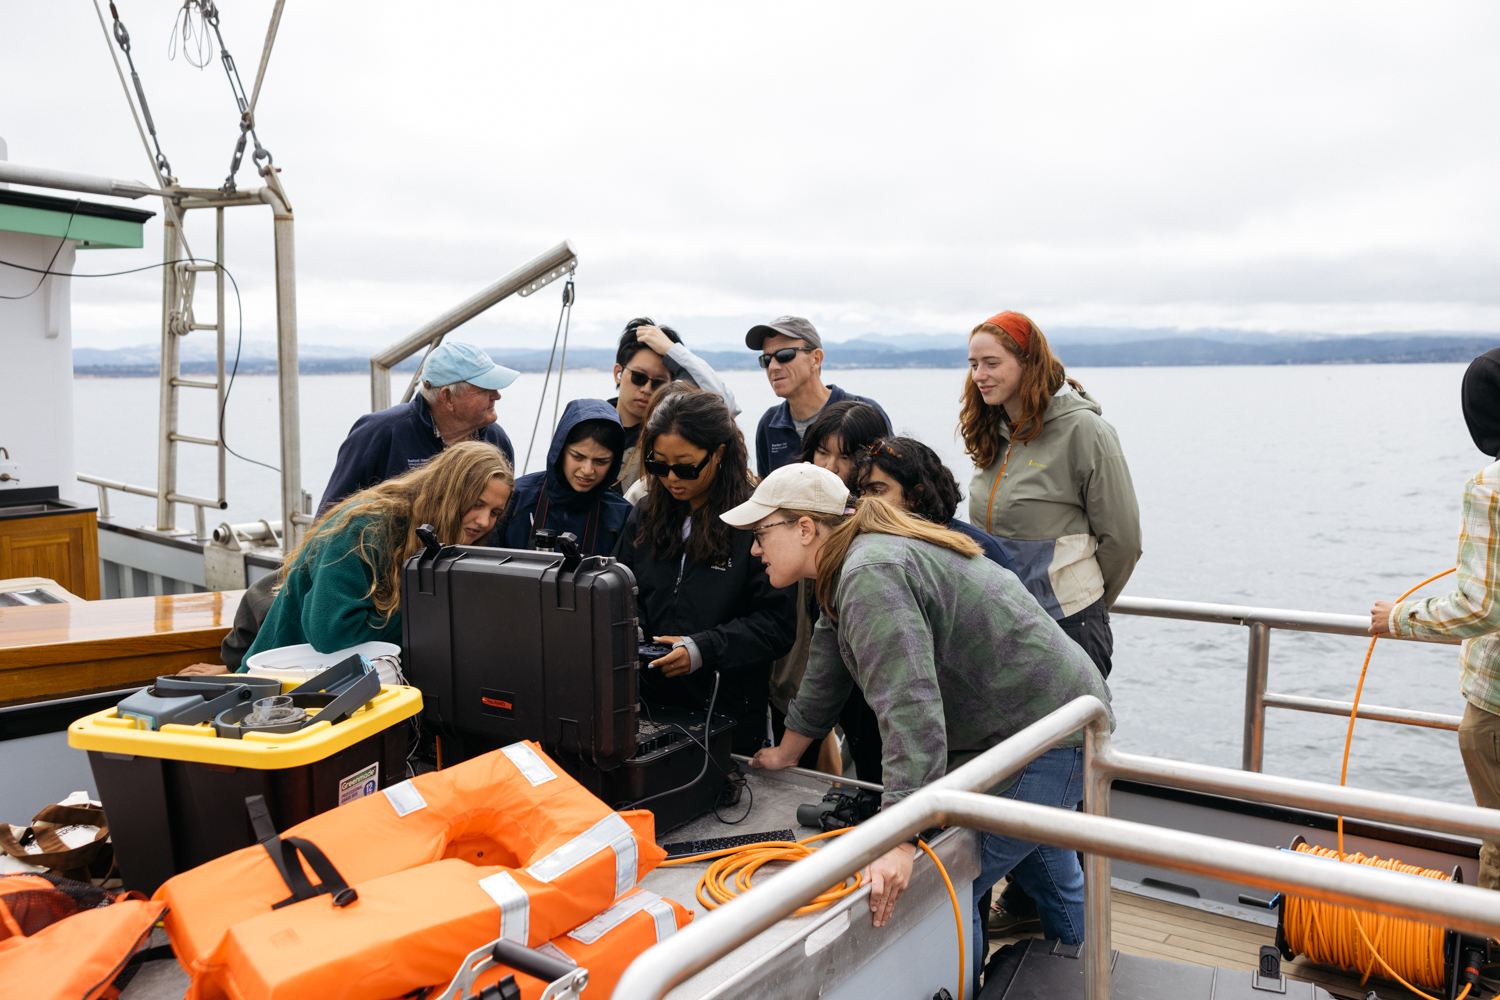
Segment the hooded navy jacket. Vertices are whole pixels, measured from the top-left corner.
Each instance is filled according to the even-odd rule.
[[[779,467],[800,462],[803,449],[803,441],[793,422],[789,404],[784,401],[767,410],[759,422],[755,440],[757,471],[762,479]],[[844,401],[852,401],[865,403],[877,409],[885,419],[887,433],[893,433],[888,415],[874,400],[847,392],[836,385],[829,384],[830,395],[824,406]]]
[[[610,488],[618,474],[623,452],[615,450],[611,467],[590,492],[580,494],[562,476],[563,444],[574,427],[583,421],[604,420],[619,426],[618,412],[606,402],[596,399],[577,399],[568,404],[559,422],[547,455],[548,469],[518,478],[498,533],[499,545],[506,548],[531,549],[534,529],[546,527],[559,533],[572,532],[578,539],[582,555],[610,555],[614,550],[616,539],[632,509],[631,505]]]
[[[349,495],[426,464],[446,446],[433,421],[425,399],[418,393],[411,401],[362,416],[356,421],[340,448],[334,469],[320,504],[319,513]],[[514,466],[514,452],[510,439],[497,422],[480,429],[475,438],[497,446]]]

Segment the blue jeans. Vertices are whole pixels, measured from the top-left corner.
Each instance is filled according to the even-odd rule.
[[[1004,876],[1010,874],[1036,903],[1044,936],[1069,944],[1082,943],[1084,925],[1084,876],[1075,851],[983,832],[981,843],[981,872],[973,884],[974,922],[974,953],[977,962],[982,963],[987,931],[987,915],[979,912],[980,898]],[[1083,748],[1054,748],[1031,762],[1001,796],[1026,802],[1072,810],[1083,798]]]

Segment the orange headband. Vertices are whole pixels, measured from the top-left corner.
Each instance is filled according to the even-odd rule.
[[[1023,352],[1029,352],[1029,345],[1030,321],[1020,314],[1015,312],[1006,311],[991,317],[983,322],[997,326],[1009,334]]]

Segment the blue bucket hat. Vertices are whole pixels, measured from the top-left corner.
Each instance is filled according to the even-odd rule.
[[[518,377],[519,372],[496,364],[486,353],[473,345],[455,342],[446,342],[430,352],[423,366],[422,379],[436,388],[460,382],[467,382],[482,389],[498,391],[507,387]]]

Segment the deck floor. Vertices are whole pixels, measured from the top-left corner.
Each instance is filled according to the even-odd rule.
[[[1257,967],[1260,947],[1275,944],[1274,928],[1139,895],[1117,888],[1112,890],[1112,945],[1120,952],[1187,963],[1250,971]],[[1282,972],[1290,979],[1314,983],[1338,997],[1363,1000],[1372,989],[1383,1000],[1421,1000],[1399,984],[1373,977],[1362,987],[1356,976],[1314,965],[1300,957],[1292,962],[1282,962]],[[1020,938],[991,938],[991,951]]]

